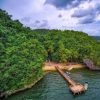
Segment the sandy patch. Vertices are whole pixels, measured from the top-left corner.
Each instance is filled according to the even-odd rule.
[[[47,62],[44,64],[43,71],[56,71],[55,66],[57,66],[61,69],[64,70],[68,70],[69,71],[73,69],[85,68],[84,67],[82,64],[74,63],[70,63],[64,64],[66,63],[59,63],[51,62]]]

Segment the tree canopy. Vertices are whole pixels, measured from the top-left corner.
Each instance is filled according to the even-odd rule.
[[[89,36],[85,33],[71,30],[63,30],[65,31],[57,30],[39,29],[33,30],[28,27],[23,26],[18,20],[12,20],[11,18],[12,16],[7,14],[7,12],[0,9],[0,93],[7,92],[5,91],[10,91],[22,88],[22,87],[26,87],[24,86],[33,82],[43,75],[42,67],[45,61],[48,60],[54,61],[57,62],[65,62],[63,63],[72,62],[82,62],[84,58],[88,58],[92,60],[97,66],[100,66],[100,42],[96,41],[96,40]]]

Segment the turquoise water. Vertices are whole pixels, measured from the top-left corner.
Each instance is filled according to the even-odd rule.
[[[100,100],[100,72],[94,72],[83,69],[81,70],[75,70],[70,73],[72,74],[68,73],[66,74],[69,74],[72,78],[73,79],[82,83],[88,82],[89,86],[87,91],[83,94],[77,96],[73,96],[71,93],[68,89],[68,87],[66,83],[60,75],[56,72],[51,72],[49,73],[41,80],[34,86],[32,88],[27,90],[23,92],[21,92],[7,98],[6,100]]]

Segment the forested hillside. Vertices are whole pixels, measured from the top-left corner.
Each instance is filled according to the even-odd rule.
[[[2,10],[0,10],[0,94],[10,91],[10,92],[24,87],[27,85],[32,83],[40,77],[44,76],[43,75],[42,67],[45,61],[48,60],[54,61],[57,62],[66,62],[64,63],[71,62],[82,62],[84,58],[88,58],[92,60],[97,66],[100,66],[100,42],[99,44],[96,40],[89,36],[85,33],[82,32],[65,30],[66,31],[56,30],[48,30],[42,29],[32,30],[28,27],[24,27],[18,20],[12,20],[10,15],[8,15],[8,13]]]
[[[43,46],[35,37],[32,37],[29,35],[35,33],[33,32],[28,28],[23,27],[23,25],[17,20],[13,21],[8,14],[4,11],[0,10],[0,93],[4,93],[6,91],[12,92],[17,89],[23,88],[24,87],[28,84],[30,84],[38,79],[38,78],[43,76],[42,67],[46,57],[46,52]]]

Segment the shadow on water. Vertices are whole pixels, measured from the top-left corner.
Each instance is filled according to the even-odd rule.
[[[30,89],[16,94],[11,96],[6,99],[7,100],[98,100],[99,96],[100,98],[99,92],[100,94],[100,73],[95,72],[87,70],[88,69],[76,69],[78,70],[73,70],[69,73],[72,78],[73,79],[82,83],[88,82],[89,86],[88,91],[87,89],[86,93],[79,95],[73,96],[69,90],[68,87],[67,83],[66,83],[60,75],[56,72],[51,72],[49,73],[40,81]]]

